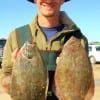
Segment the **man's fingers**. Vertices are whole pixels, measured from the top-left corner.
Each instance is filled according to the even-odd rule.
[[[3,91],[9,94],[10,92],[11,79],[12,79],[11,75],[6,75],[2,74],[1,77],[1,84],[0,82],[1,86],[1,89],[2,87]]]
[[[56,59],[56,64],[59,62],[60,58],[58,56]]]
[[[14,63],[17,56],[19,52],[19,49],[18,48],[16,49],[15,50],[12,54],[11,62],[12,61]]]

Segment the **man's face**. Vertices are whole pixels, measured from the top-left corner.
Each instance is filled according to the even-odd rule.
[[[51,17],[57,15],[59,12],[61,4],[63,4],[64,0],[34,0],[38,7],[39,13],[40,14],[46,17]]]

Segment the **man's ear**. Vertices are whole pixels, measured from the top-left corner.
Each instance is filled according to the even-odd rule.
[[[36,0],[34,0],[34,3],[36,3]]]
[[[64,0],[61,0],[61,4],[65,3],[64,2]]]

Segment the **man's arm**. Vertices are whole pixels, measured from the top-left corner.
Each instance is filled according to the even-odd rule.
[[[15,31],[12,31],[9,36],[6,42],[3,53],[2,68],[2,73],[0,83],[3,89],[6,93],[9,93],[10,85],[11,81],[11,77],[13,62],[15,60],[12,60],[16,58],[16,55],[14,55],[18,53],[17,52],[19,51],[14,49],[17,48],[17,43],[16,38]]]

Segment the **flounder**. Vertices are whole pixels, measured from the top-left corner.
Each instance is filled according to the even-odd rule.
[[[32,41],[27,41],[22,48],[21,52],[17,57],[15,63],[13,67],[12,74],[11,91],[11,96],[13,100],[46,100],[48,85],[48,72],[46,67],[43,61],[40,53],[37,47],[36,43],[30,42]]]
[[[92,78],[92,69],[90,61],[88,57],[88,55],[86,51],[81,44],[81,40],[76,38],[77,37],[72,36],[65,44],[60,55],[59,56],[59,61],[58,61],[55,73],[54,80],[54,92],[58,98],[60,100],[85,100],[85,97],[90,87]]]

